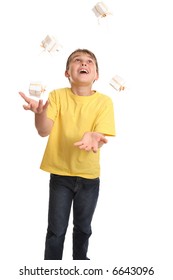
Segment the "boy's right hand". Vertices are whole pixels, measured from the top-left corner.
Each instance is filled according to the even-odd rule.
[[[23,92],[19,92],[20,96],[26,101],[27,105],[23,105],[23,107],[25,110],[29,110],[35,113],[36,114],[40,114],[44,111],[45,111],[48,105],[48,99],[45,104],[43,104],[43,100],[41,100],[37,101],[26,96]]]

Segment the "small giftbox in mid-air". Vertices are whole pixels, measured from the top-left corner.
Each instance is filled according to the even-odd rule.
[[[29,86],[29,93],[31,96],[40,97],[43,92],[45,92],[45,86],[43,86],[41,82],[31,82]]]
[[[98,2],[93,8],[94,9],[92,9],[95,14],[98,18],[103,17],[107,17],[105,16],[110,15],[112,14],[109,10],[107,6],[102,2]]]
[[[120,76],[116,75],[111,79],[110,84],[111,86],[118,91],[124,90],[125,88],[125,82]]]
[[[61,44],[56,40],[57,39],[52,36],[48,35],[47,35],[43,41],[41,43],[41,47],[42,47],[47,51],[50,53],[52,53],[58,51],[62,48]]]

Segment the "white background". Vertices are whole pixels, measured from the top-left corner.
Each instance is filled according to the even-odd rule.
[[[48,189],[49,175],[39,169],[47,138],[39,137],[34,127],[34,115],[22,109],[23,102],[17,91],[24,91],[27,95],[30,81],[41,80],[46,84],[45,100],[50,90],[69,85],[64,73],[66,60],[69,54],[77,48],[87,48],[94,52],[98,59],[100,71],[100,79],[94,84],[94,88],[110,96],[114,102],[117,136],[110,139],[108,144],[102,148],[101,165],[101,192],[93,223],[93,234],[90,240],[89,255],[91,261],[86,266],[108,269],[123,266],[154,266],[156,276],[138,276],[137,279],[171,279],[171,273],[173,243],[172,216],[173,211],[172,196],[173,181],[172,176],[173,141],[172,124],[173,117],[172,102],[173,43],[172,38],[172,1],[132,0],[103,1],[114,15],[98,20],[92,10],[97,1],[91,0],[82,1],[78,0],[47,0],[13,1],[1,1],[0,8],[1,46],[0,50],[1,100],[0,112],[1,126],[1,182],[0,195],[1,235],[0,239],[1,257],[1,274],[9,279],[21,279],[17,271],[25,265],[32,268],[42,265],[56,267],[63,264],[67,268],[75,263],[71,261],[71,238],[72,226],[70,221],[64,249],[64,260],[59,262],[43,262],[44,246],[47,224]],[[40,44],[47,34],[55,36],[63,46],[62,50],[53,55],[42,51]],[[108,84],[116,73],[126,80],[126,91],[118,93]],[[111,274],[107,274],[104,279],[116,279]],[[122,280],[129,276],[120,276]],[[79,268],[82,262],[77,262]]]

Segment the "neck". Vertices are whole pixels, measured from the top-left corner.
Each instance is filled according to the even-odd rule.
[[[93,94],[95,92],[93,91],[92,91],[91,87],[79,87],[71,86],[71,91],[72,89],[73,94],[81,96],[89,96]]]

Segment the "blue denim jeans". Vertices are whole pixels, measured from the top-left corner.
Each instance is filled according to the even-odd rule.
[[[45,253],[44,260],[61,260],[63,255],[63,250],[65,237],[68,225],[71,208],[73,203],[73,260],[88,260],[87,255],[88,248],[89,238],[92,232],[91,227],[91,223],[97,202],[99,193],[99,186],[100,182],[99,178],[93,179],[86,179],[81,177],[71,176],[64,176],[51,174],[50,177],[49,210],[48,217],[48,226],[46,238]]]

